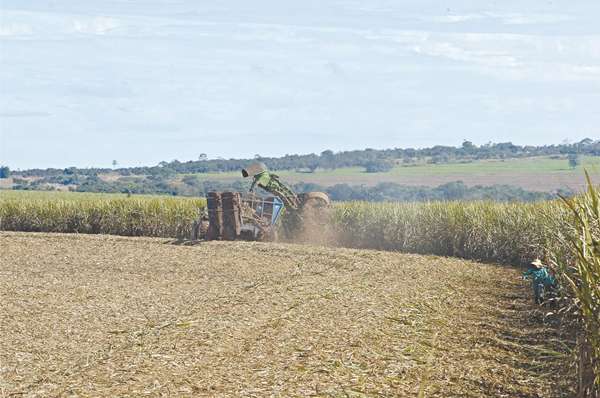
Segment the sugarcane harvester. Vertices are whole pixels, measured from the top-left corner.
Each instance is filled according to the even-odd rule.
[[[307,217],[318,218],[323,216],[323,212],[330,204],[329,196],[322,192],[313,192],[297,194],[291,188],[280,181],[278,176],[269,172],[263,163],[254,163],[242,170],[242,177],[247,178],[252,177],[253,181],[249,192],[243,194],[239,192],[208,192],[207,199],[208,224],[205,234],[205,240],[249,240],[272,241],[277,239],[278,231],[278,222],[285,209],[286,215],[286,228],[288,232],[302,228],[303,220]],[[266,197],[259,196],[254,192],[257,186],[271,195]]]

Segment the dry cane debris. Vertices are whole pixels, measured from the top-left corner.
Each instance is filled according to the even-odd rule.
[[[363,397],[400,396],[545,397],[570,396],[560,372],[566,348],[533,310],[528,290],[516,269],[446,258],[367,251],[278,244],[210,242],[194,246],[174,246],[161,239],[15,233],[0,233],[0,396],[44,397],[49,396],[247,396],[252,397],[275,396]]]

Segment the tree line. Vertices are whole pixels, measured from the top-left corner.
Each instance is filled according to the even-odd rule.
[[[107,168],[94,168],[80,169],[73,167],[62,169],[34,169],[12,172],[23,177],[37,176],[84,175],[90,176],[112,172],[116,172],[122,176],[143,175],[169,176],[176,174],[184,174],[238,171],[253,161],[262,161],[270,170],[293,170],[310,173],[318,169],[334,169],[346,167],[364,167],[366,172],[384,172],[390,170],[394,165],[420,162],[441,163],[494,159],[520,158],[536,156],[569,156],[571,166],[575,163],[578,155],[600,156],[600,141],[587,138],[577,143],[567,144],[535,146],[523,146],[515,145],[510,142],[502,143],[490,143],[478,146],[469,141],[465,141],[458,147],[440,145],[427,148],[416,149],[412,148],[370,149],[335,152],[327,150],[319,154],[287,155],[280,157],[264,157],[257,154],[253,159],[209,159],[206,154],[201,154],[197,160],[183,162],[176,160],[169,162],[164,161],[155,166],[111,169]]]
[[[396,201],[433,201],[466,200],[519,201],[530,202],[557,198],[557,192],[564,196],[570,196],[574,193],[569,191],[547,192],[528,191],[518,187],[506,185],[478,186],[469,187],[460,180],[435,187],[403,185],[391,182],[383,182],[373,186],[340,184],[327,187],[312,183],[298,183],[291,186],[297,193],[315,191],[326,192],[334,201],[369,201],[373,202]],[[242,180],[227,182],[200,179],[198,175],[187,175],[180,180],[168,179],[158,176],[131,176],[112,181],[107,181],[95,176],[74,175],[70,176],[47,177],[31,181],[20,178],[14,179],[14,190],[52,190],[55,184],[68,186],[71,191],[105,193],[148,194],[158,194],[178,196],[198,196],[205,197],[210,191],[240,191],[245,192],[249,189],[250,181]]]
[[[7,166],[1,166],[0,164],[0,179],[2,179],[9,178],[11,174],[10,168]]]

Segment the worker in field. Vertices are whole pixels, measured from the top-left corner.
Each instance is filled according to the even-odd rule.
[[[544,265],[540,259],[537,259],[530,263],[528,270],[523,273],[523,279],[532,281],[532,285],[534,296],[535,304],[542,304],[547,297],[555,291],[557,287],[557,283],[556,279],[552,274],[548,267]]]

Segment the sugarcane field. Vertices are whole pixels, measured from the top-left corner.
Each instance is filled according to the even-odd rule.
[[[295,215],[292,209],[277,226],[272,224],[277,196],[245,202],[240,194],[211,193],[207,200],[97,194],[0,192],[0,275],[3,310],[0,314],[0,392],[5,396],[393,396],[569,397],[577,393],[578,369],[571,364],[578,347],[577,324],[560,313],[562,296],[552,289],[539,293],[525,279],[547,268],[538,260],[527,266],[531,258],[543,256],[545,247],[559,248],[566,243],[560,230],[568,230],[570,208],[587,208],[598,195],[591,185],[589,193],[568,203],[505,204],[488,202],[422,203],[331,203]],[[279,235],[268,231],[275,226]]]

